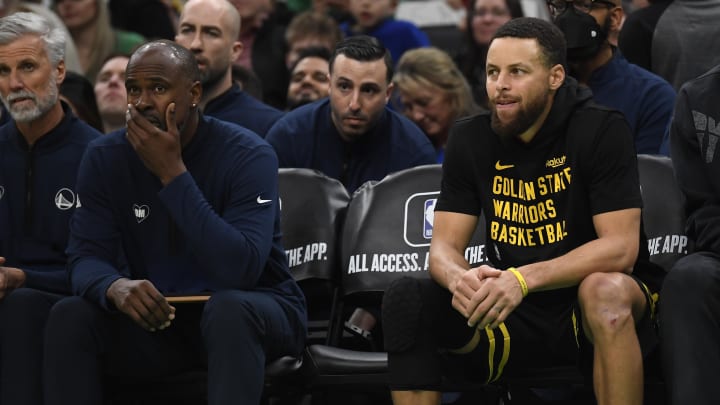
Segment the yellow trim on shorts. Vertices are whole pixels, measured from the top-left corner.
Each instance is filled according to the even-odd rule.
[[[503,321],[498,327],[503,335],[503,339],[504,343],[503,348],[503,354],[498,367],[498,371],[496,377],[491,381],[493,382],[498,380],[502,374],[509,358],[510,352],[510,335],[508,330],[506,326]]]
[[[495,348],[496,344],[493,330],[486,326],[485,331],[488,337],[489,348],[488,349],[488,378],[486,383],[489,383],[492,379],[493,374],[494,370],[494,361]]]

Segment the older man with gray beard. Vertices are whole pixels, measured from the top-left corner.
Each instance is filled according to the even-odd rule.
[[[65,269],[69,219],[80,200],[74,190],[78,166],[87,144],[101,134],[74,116],[69,106],[58,101],[59,85],[64,81],[66,70],[64,59],[65,35],[45,19],[33,13],[17,13],[0,19],[0,98],[11,120],[0,128],[0,326],[0,404],[42,404],[41,373],[44,324],[51,307],[59,298],[70,293]]]

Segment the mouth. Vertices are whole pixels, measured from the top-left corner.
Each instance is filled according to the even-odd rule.
[[[518,104],[518,100],[510,98],[499,98],[494,101],[496,108],[501,109],[506,109],[511,108]]]

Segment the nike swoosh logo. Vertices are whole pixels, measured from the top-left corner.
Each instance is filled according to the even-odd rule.
[[[273,200],[267,199],[262,199],[260,195],[258,195],[257,200],[256,200],[258,204],[263,204],[271,202]]]
[[[507,169],[512,168],[515,166],[513,165],[501,165],[499,160],[498,160],[495,165],[495,169],[499,171]]]

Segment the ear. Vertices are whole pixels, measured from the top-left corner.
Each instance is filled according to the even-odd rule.
[[[566,75],[564,67],[560,63],[550,68],[549,85],[551,90],[556,90],[563,84]]]
[[[202,95],[202,86],[200,81],[195,81],[192,85],[190,90],[192,101],[191,99],[191,104],[199,105]]]
[[[386,92],[385,98],[385,102],[386,104],[389,102],[390,98],[391,97],[394,90],[395,85],[394,82],[390,82],[388,86]]]
[[[232,60],[233,62],[237,60],[241,55],[244,49],[244,46],[242,42],[238,41],[234,41],[232,46],[231,49],[231,54]]]
[[[58,86],[64,81],[66,74],[66,68],[64,60],[60,60],[56,68],[56,82]]]
[[[610,24],[610,29],[609,27],[610,32],[614,32],[616,33],[620,31],[625,17],[623,8],[620,6],[618,6],[611,8],[609,17],[607,17],[611,19]]]

